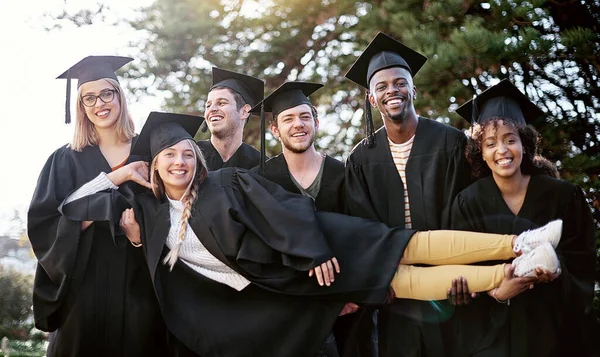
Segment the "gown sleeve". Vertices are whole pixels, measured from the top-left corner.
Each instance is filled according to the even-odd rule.
[[[79,283],[83,275],[90,249],[94,229],[93,225],[81,233],[81,222],[67,218],[59,210],[59,206],[68,193],[75,188],[74,178],[77,173],[77,168],[69,148],[63,147],[50,156],[42,170],[28,212],[28,235],[38,262],[33,293],[34,315],[37,327],[44,331],[52,331],[57,329],[60,324],[58,310],[66,303],[65,299],[69,290]]]
[[[118,189],[118,186],[114,185],[107,176],[106,173],[102,172],[94,179],[85,184],[76,190],[72,193],[64,200],[63,205],[65,205],[76,200],[95,193],[106,190],[114,189]]]
[[[560,260],[562,273],[558,280],[561,286],[562,296],[564,306],[571,306],[574,313],[580,316],[591,309],[594,292],[594,276],[596,260],[596,251],[595,232],[593,220],[589,207],[582,192],[578,187],[574,187],[570,203],[566,205],[563,215],[563,234],[556,250]]]
[[[343,294],[350,301],[366,303],[380,303],[385,300],[390,282],[396,270],[404,250],[414,231],[395,228],[391,229],[382,223],[330,212],[315,212],[312,199],[288,192],[279,186],[261,177],[245,171],[238,171],[233,174],[232,187],[229,199],[230,211],[223,223],[213,225],[213,234],[218,237],[222,248],[235,245],[224,242],[234,236],[232,226],[244,227],[234,248],[226,249],[231,252],[225,256],[234,257],[239,272],[264,288],[294,295],[330,295]],[[336,275],[334,284],[324,289],[316,284],[313,278],[308,278],[305,271],[335,256],[340,263],[341,273]],[[211,202],[211,210],[220,209],[215,202]]]
[[[268,258],[262,263],[270,263],[269,258],[270,254],[255,254],[259,244],[251,244],[260,242],[268,249],[279,253],[278,261],[285,266],[301,271],[306,271],[330,259],[334,256],[323,234],[319,228],[313,200],[308,197],[291,193],[256,173],[240,170],[234,172],[233,196],[231,200],[233,209],[230,213],[233,220],[247,227],[247,233],[258,239],[248,238],[242,244],[237,258],[255,260]]]
[[[444,195],[444,201],[442,205],[442,228],[449,228],[452,221],[452,200],[471,183],[470,175],[471,171],[470,167],[466,159],[465,153],[466,143],[466,137],[461,136],[452,152],[451,158],[447,167],[445,176],[446,188]]]
[[[346,207],[345,211],[350,215],[369,219],[375,221],[379,221],[379,219],[371,201],[371,197],[367,189],[368,188],[361,165],[357,162],[353,152],[347,159],[345,170],[345,201]]]
[[[474,200],[470,199],[470,194],[465,189],[456,196],[452,204],[450,212],[450,228],[454,230],[466,231],[481,232],[485,231],[484,223],[484,219],[479,217],[479,215],[471,209],[471,205]]]
[[[118,247],[123,247],[128,242],[119,224],[122,212],[126,209],[135,206],[135,194],[143,192],[138,184],[127,182],[121,185],[121,187],[114,186],[108,178],[105,178],[105,182],[95,186],[95,180],[90,181],[79,188],[71,192],[58,207],[59,212],[67,219],[80,222],[84,221],[107,222],[109,227],[114,244]],[[81,195],[82,191],[86,191],[85,195]],[[94,187],[89,187],[91,183]]]

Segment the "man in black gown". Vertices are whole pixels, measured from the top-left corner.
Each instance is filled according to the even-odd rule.
[[[413,83],[413,78],[425,63],[427,58],[380,32],[347,72],[346,77],[367,89],[368,96],[365,113],[367,118],[367,137],[354,148],[347,160],[346,167],[346,195],[349,214],[385,223],[389,226],[398,226],[420,230],[448,229],[452,199],[469,183],[470,172],[464,154],[466,139],[464,134],[451,127],[417,115],[413,102],[417,96],[417,90]],[[446,349],[439,322],[445,316],[443,303],[397,300],[394,304],[379,312],[379,347],[381,356],[443,356]],[[371,105],[379,110],[385,126],[374,132],[371,116]]]
[[[319,124],[316,110],[307,97],[324,85],[305,82],[286,82],[278,88],[264,100],[265,112],[273,112],[273,119],[271,123],[271,130],[273,134],[282,144],[282,153],[268,160],[265,165],[265,169],[262,175],[271,181],[277,183],[288,191],[311,197],[315,202],[317,210],[332,212],[343,213],[344,201],[344,191],[343,187],[344,175],[344,164],[340,161],[319,152],[315,149],[314,142]]]
[[[260,160],[260,153],[252,147],[242,142],[243,129],[250,116],[250,109],[263,99],[264,93],[264,82],[257,78],[213,67],[212,74],[212,85],[209,91],[205,109],[205,122],[202,127],[207,126],[211,134],[210,139],[196,142],[203,152],[209,171],[216,170],[226,167],[236,167],[249,169],[258,165]]]
[[[288,191],[310,197],[315,201],[315,206],[318,211],[344,213],[344,164],[340,161],[324,154],[320,153],[315,149],[314,142],[319,125],[317,112],[308,97],[324,85],[305,82],[286,82],[263,100],[265,112],[271,112],[273,116],[270,127],[273,134],[282,144],[282,153],[268,160],[262,175],[271,181],[278,184]],[[322,350],[327,356],[338,355],[334,350],[339,350],[339,355],[348,356],[351,350],[357,349],[357,344],[348,337],[352,331],[354,315],[345,315],[337,319],[334,330],[336,346],[332,338],[328,339]],[[345,311],[350,312],[358,308],[353,304],[348,304]],[[260,110],[259,104],[253,110]]]

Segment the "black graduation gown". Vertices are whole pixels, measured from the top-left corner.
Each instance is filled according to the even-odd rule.
[[[470,305],[457,309],[457,349],[455,356],[510,356],[514,357],[537,356],[588,356],[585,345],[584,316],[591,306],[593,296],[595,263],[596,265],[594,227],[590,210],[579,188],[567,182],[542,175],[532,175],[522,207],[517,215],[510,210],[491,176],[480,179],[458,195],[452,209],[452,228],[492,233],[518,234],[526,230],[536,228],[558,218],[563,219],[563,234],[556,251],[561,263],[562,274],[552,283],[540,284],[512,299],[509,306],[498,303],[486,295],[477,298]]]
[[[339,356],[355,356],[360,355],[360,350],[372,350],[371,334],[369,328],[373,324],[366,324],[366,331],[361,331],[359,321],[366,320],[371,321],[370,316],[363,316],[371,313],[370,309],[366,313],[362,310],[359,312],[338,317],[333,328]],[[345,167],[342,162],[326,155],[322,176],[320,189],[315,201],[315,206],[318,211],[341,213],[345,213],[345,191],[344,187]],[[280,154],[266,161],[263,177],[279,185],[290,192],[302,194],[292,180],[284,155]],[[258,171],[257,167],[252,171]]]
[[[136,214],[142,222],[144,250],[165,320],[170,331],[190,351],[201,356],[219,356],[304,357],[314,355],[326,337],[345,302],[380,303],[384,301],[389,285],[412,231],[389,229],[383,224],[333,213],[315,211],[312,199],[287,192],[279,186],[254,173],[243,170],[224,169],[211,172],[203,183],[189,223],[204,246],[217,258],[251,281],[251,285],[239,292],[227,286],[201,276],[179,260],[171,273],[161,262],[166,252],[165,241],[170,227],[168,202],[160,202],[150,195],[136,197],[140,208]],[[330,287],[321,287],[306,274],[308,270],[334,256],[339,260],[341,272]]]
[[[38,261],[33,293],[34,318],[36,327],[44,331],[54,331],[51,335],[47,356],[164,356],[166,331],[153,290],[142,252],[132,247],[123,236],[114,235],[113,227],[106,223],[108,211],[101,209],[88,211],[85,199],[76,201],[71,212],[64,212],[60,206],[63,200],[71,192],[94,178],[101,172],[111,172],[110,167],[97,146],[88,146],[79,153],[65,146],[53,153],[46,163],[40,175],[28,213],[28,235]],[[80,230],[82,220],[92,220],[97,221],[84,231]]]
[[[385,223],[391,227],[404,227],[404,185],[406,184],[409,191],[412,228],[416,230],[433,230],[449,228],[450,208],[455,195],[470,183],[470,170],[465,157],[466,137],[460,130],[420,116],[413,145],[406,166],[406,183],[403,183],[393,161],[385,127],[380,128],[376,133],[376,146],[369,149],[364,139],[353,150],[346,161],[346,197],[349,214]],[[381,356],[389,356],[420,355],[415,351],[424,349],[429,356],[443,356],[444,343],[437,325],[428,323],[422,324],[418,321],[436,321],[447,319],[452,308],[446,301],[433,303],[403,299],[384,310],[380,311],[379,326],[380,330],[379,343]],[[397,338],[389,340],[387,331],[401,328],[414,334],[403,341]]]
[[[326,155],[323,171],[320,190],[315,200],[316,210],[329,212],[344,213],[345,203],[344,176],[344,164],[338,160]],[[263,176],[269,180],[279,185],[289,192],[302,194],[292,180],[285,158],[282,153],[266,161]],[[259,169],[255,168],[256,172]]]
[[[203,140],[197,142],[197,143],[205,157],[206,163],[209,171],[217,170],[226,167],[234,167],[246,169],[250,169],[260,164],[260,152],[255,149],[251,146],[243,142],[241,145],[230,159],[226,162],[223,161],[220,155],[209,140]]]

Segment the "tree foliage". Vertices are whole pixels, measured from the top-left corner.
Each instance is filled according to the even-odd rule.
[[[3,289],[0,289],[0,338],[10,334],[10,338],[15,337],[11,333],[23,326],[32,313],[32,298],[31,294],[33,287],[32,277],[30,276],[6,269],[0,266],[0,285]]]

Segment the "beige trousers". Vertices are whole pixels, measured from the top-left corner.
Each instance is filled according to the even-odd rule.
[[[516,257],[512,247],[513,235],[490,234],[461,231],[440,230],[419,232],[415,233],[406,247],[403,257],[391,284],[397,298],[403,298],[419,300],[442,300],[447,298],[447,291],[451,286],[452,280],[460,276],[466,278],[470,292],[483,292],[498,287],[504,278],[504,264],[492,266],[480,266],[464,265],[491,260],[507,260]],[[416,267],[412,264],[435,265],[431,267]]]

